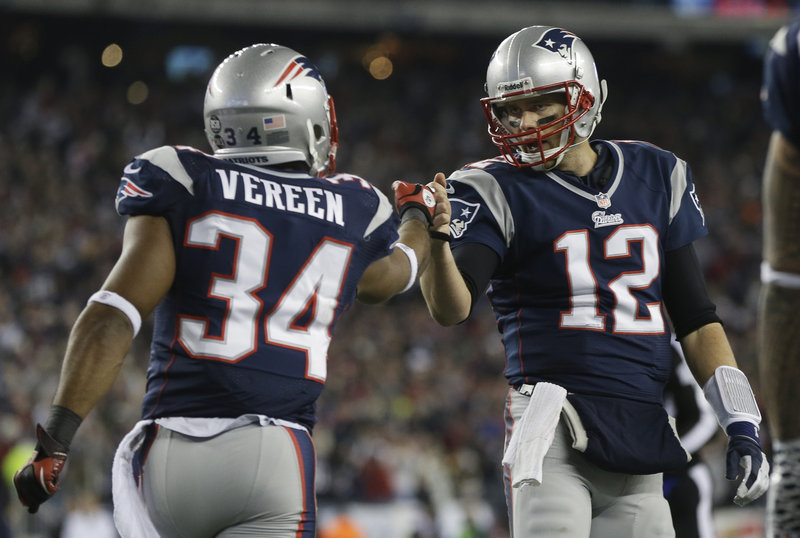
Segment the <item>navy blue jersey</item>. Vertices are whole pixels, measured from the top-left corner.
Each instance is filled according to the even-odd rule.
[[[776,33],[771,42],[765,60],[763,77],[762,100],[765,117],[771,128],[780,132],[796,146],[800,146],[800,43],[800,20],[782,28]]]
[[[125,168],[117,198],[117,211],[123,215],[162,215],[169,223],[176,253],[176,275],[172,288],[157,307],[142,417],[236,417],[249,412],[314,425],[314,403],[325,384],[328,347],[338,318],[354,302],[357,284],[368,264],[391,253],[399,221],[389,200],[364,179],[342,174],[317,179],[302,172],[285,172],[229,163],[188,147],[161,147],[138,156]]]
[[[612,156],[614,171],[603,192],[586,186],[573,174],[519,169],[498,158],[471,164],[452,174],[447,182],[452,208],[451,231],[453,247],[473,241],[490,247],[500,256],[500,265],[491,279],[488,294],[506,350],[505,375],[511,385],[541,381],[555,382],[573,393],[615,397],[660,404],[671,364],[670,333],[662,301],[662,276],[665,252],[687,245],[706,233],[704,219],[687,164],[671,153],[642,142],[593,141],[606,146]]]

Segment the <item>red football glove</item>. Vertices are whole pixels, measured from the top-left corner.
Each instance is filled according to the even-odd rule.
[[[40,505],[51,497],[59,488],[59,475],[63,469],[66,461],[68,452],[66,448],[47,433],[41,425],[37,424],[37,444],[30,459],[14,476],[13,481],[21,503],[28,508],[29,513],[36,513]]]
[[[395,195],[395,205],[401,220],[405,212],[413,208],[418,209],[423,215],[429,226],[432,224],[433,220],[436,203],[433,189],[429,186],[418,184],[412,184],[402,181],[395,181],[392,185]]]

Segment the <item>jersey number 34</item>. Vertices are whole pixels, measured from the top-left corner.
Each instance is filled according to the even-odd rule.
[[[185,246],[217,250],[220,236],[232,237],[238,241],[238,245],[233,274],[224,276],[215,274],[211,277],[209,296],[227,301],[228,305],[220,336],[211,336],[207,333],[208,319],[181,315],[179,341],[192,357],[236,362],[255,352],[258,346],[258,324],[263,314],[263,303],[256,294],[267,285],[271,257],[272,235],[256,220],[213,212],[191,221],[185,241]],[[306,353],[306,376],[324,382],[327,368],[327,353],[331,337],[329,329],[333,322],[342,286],[353,246],[325,238],[317,246],[272,310],[266,314],[264,322],[265,341],[269,344],[302,351]],[[310,317],[300,326],[296,321],[301,318]]]

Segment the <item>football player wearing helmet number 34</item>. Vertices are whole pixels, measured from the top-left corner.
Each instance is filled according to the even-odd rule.
[[[313,537],[316,533],[315,458],[311,435],[315,419],[315,403],[326,381],[328,347],[337,321],[355,300],[374,304],[409,289],[427,263],[430,245],[428,231],[435,200],[430,189],[398,182],[394,196],[400,218],[388,198],[359,176],[333,173],[338,134],[333,103],[315,66],[301,54],[280,45],[257,44],[234,53],[218,66],[208,84],[204,106],[205,128],[214,156],[186,147],[159,147],[136,157],[125,167],[116,201],[118,213],[127,216],[122,253],[99,292],[93,295],[72,329],[53,406],[45,426],[37,426],[37,444],[31,460],[13,477],[20,500],[32,513],[57,490],[71,442],[80,423],[112,385],[143,317],[155,309],[154,330],[141,420],[120,443],[113,465],[114,516],[122,537],[196,537],[268,536],[275,538]]]
[[[432,316],[444,326],[465,321],[479,297],[487,290],[506,351],[505,373],[510,387],[506,403],[505,487],[513,538],[534,537],[607,538],[674,536],[668,505],[662,494],[662,472],[685,467],[688,458],[662,404],[662,393],[670,372],[670,318],[689,365],[728,436],[726,478],[740,482],[733,502],[746,505],[764,493],[768,483],[768,465],[757,436],[761,415],[746,375],[740,371],[709,296],[692,244],[707,231],[688,164],[670,152],[639,141],[590,140],[607,94],[588,48],[578,36],[559,28],[532,26],[516,32],[501,43],[489,61],[483,105],[492,141],[500,148],[501,156],[466,165],[446,178],[438,173],[432,183],[440,206],[432,227],[431,263],[421,277],[421,287]]]

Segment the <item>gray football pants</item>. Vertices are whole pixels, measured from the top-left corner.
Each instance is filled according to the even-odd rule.
[[[505,489],[513,538],[638,538],[675,537],[669,506],[663,495],[662,474],[634,475],[607,472],[591,463],[578,451],[572,448],[572,439],[562,417],[555,433],[555,439],[544,460],[542,482],[539,486],[528,485],[512,489],[508,466],[504,470]],[[506,444],[510,436],[509,411],[514,423],[519,420],[530,398],[511,389],[506,404]]]
[[[303,431],[279,426],[262,426],[255,424],[234,429],[211,438],[188,437],[160,427],[144,463],[142,490],[150,518],[162,537],[181,537],[190,538],[256,536],[275,538],[313,537],[315,533],[314,460],[313,445],[309,434]]]

